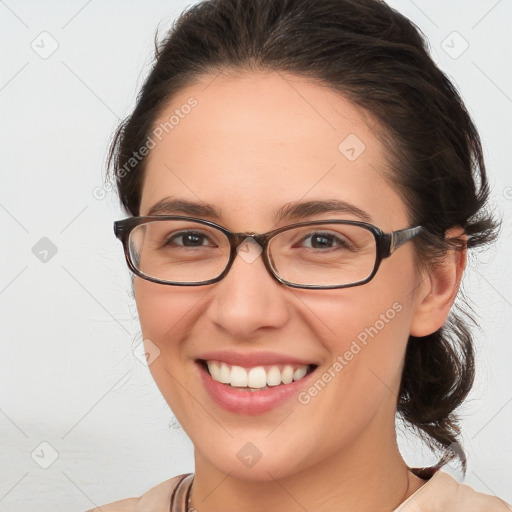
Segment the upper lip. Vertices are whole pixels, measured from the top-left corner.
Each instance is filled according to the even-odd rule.
[[[213,351],[201,354],[197,359],[208,360],[212,360],[224,362],[230,365],[233,365],[245,367],[252,367],[266,365],[290,364],[295,365],[303,365],[316,364],[311,361],[309,361],[292,356],[267,351],[263,352],[244,353],[240,353],[233,351],[224,350],[220,351]]]

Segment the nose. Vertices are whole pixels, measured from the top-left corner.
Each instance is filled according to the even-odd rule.
[[[239,245],[238,252],[228,273],[222,280],[215,285],[214,296],[208,307],[207,315],[210,321],[234,339],[242,340],[257,336],[263,328],[281,328],[287,323],[289,316],[289,305],[286,299],[288,289],[275,280],[269,273],[264,264],[260,247],[252,238]]]

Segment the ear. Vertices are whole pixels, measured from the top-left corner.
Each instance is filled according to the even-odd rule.
[[[456,238],[460,240],[461,244],[460,248],[448,250],[443,259],[422,273],[422,280],[416,295],[416,303],[410,329],[410,334],[416,337],[422,337],[433,333],[443,326],[449,314],[458,291],[467,260],[467,251],[466,246],[467,236],[463,234],[462,228],[452,228],[446,232],[446,238]]]

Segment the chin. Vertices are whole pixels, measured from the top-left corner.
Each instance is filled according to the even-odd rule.
[[[208,464],[214,467],[220,472],[238,480],[256,482],[269,482],[290,476],[304,469],[305,459],[297,457],[297,442],[279,440],[282,451],[267,440],[266,446],[261,446],[266,443],[256,441],[252,443],[249,436],[244,436],[235,441],[231,440],[230,445],[222,446],[217,445],[213,450],[211,445],[204,447],[208,456],[205,457],[196,450],[196,457],[206,459]]]

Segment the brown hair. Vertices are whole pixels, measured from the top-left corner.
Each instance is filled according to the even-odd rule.
[[[122,205],[131,215],[138,215],[145,162],[145,157],[126,167],[134,153],[144,146],[157,117],[175,94],[207,73],[225,71],[268,70],[289,72],[335,90],[366,110],[377,122],[378,135],[387,148],[392,180],[401,192],[408,208],[411,225],[423,225],[427,230],[413,241],[418,266],[432,265],[450,248],[460,248],[456,240],[446,239],[445,234],[450,227],[461,226],[467,236],[467,248],[483,246],[495,238],[499,224],[484,209],[489,192],[479,135],[457,91],[429,56],[423,35],[411,21],[379,0],[205,0],[185,10],[162,41],[156,44],[156,61],[141,90],[133,113],[119,126],[110,148],[109,167],[113,169]],[[457,441],[460,431],[455,411],[470,391],[474,378],[474,349],[468,321],[472,318],[453,311],[442,329],[422,338],[409,337],[397,409],[404,419],[416,428],[432,449],[445,448],[438,467],[458,455],[465,471],[465,457]]]

